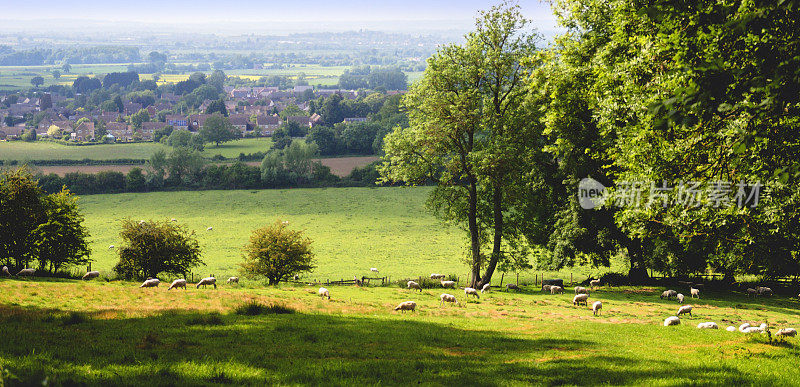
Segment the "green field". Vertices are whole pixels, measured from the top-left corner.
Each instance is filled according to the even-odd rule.
[[[28,142],[18,141],[0,141],[0,160],[15,160],[22,162],[29,160],[54,160],[61,159],[78,160],[87,159],[98,160],[121,159],[127,158],[136,159],[149,159],[152,154],[158,150],[170,151],[169,147],[163,144],[150,142],[136,143],[101,144],[82,146],[69,146],[47,141]],[[247,138],[221,144],[219,147],[209,143],[203,152],[203,156],[210,157],[219,154],[227,158],[235,158],[241,153],[247,153],[263,152],[269,149],[272,143],[270,138]]]
[[[584,306],[572,306],[570,294],[552,295],[531,291],[520,293],[491,292],[466,303],[462,292],[453,291],[462,304],[439,307],[440,288],[419,293],[396,287],[330,287],[332,300],[320,300],[315,287],[287,286],[264,288],[244,281],[241,287],[223,285],[218,289],[168,290],[164,287],[140,290],[135,283],[0,279],[0,331],[5,332],[0,350],[0,374],[9,384],[38,385],[46,380],[49,385],[376,385],[602,385],[673,386],[677,385],[774,386],[800,384],[797,337],[770,343],[765,335],[724,331],[725,326],[768,321],[773,329],[800,324],[797,301],[778,297],[752,299],[739,294],[709,292],[694,302],[694,317],[684,317],[680,326],[664,327],[660,323],[677,309],[677,302],[658,299],[659,288],[604,287],[592,293],[590,301],[603,300],[603,313],[596,317]],[[279,306],[271,311],[295,313],[247,315],[240,306],[250,302]],[[418,311],[405,313],[391,311],[402,300],[416,300]],[[701,330],[694,327],[702,321],[716,321],[722,330]]]

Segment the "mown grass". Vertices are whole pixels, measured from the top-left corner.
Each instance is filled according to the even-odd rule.
[[[107,275],[118,260],[117,250],[108,249],[109,245],[120,246],[119,234],[120,220],[127,217],[138,219],[175,219],[195,232],[204,253],[205,266],[195,269],[195,276],[215,275],[222,279],[238,274],[238,265],[242,260],[241,249],[247,242],[252,230],[279,219],[289,221],[290,228],[303,230],[313,241],[312,246],[318,266],[311,274],[303,275],[305,280],[328,280],[351,279],[355,276],[381,277],[387,276],[393,279],[427,277],[431,272],[458,276],[464,281],[468,271],[463,259],[465,252],[465,233],[457,228],[446,227],[425,210],[424,203],[431,188],[386,187],[382,188],[351,188],[164,192],[133,194],[89,195],[81,197],[80,201],[91,236],[94,263],[92,267]],[[547,275],[569,279],[572,272],[576,281],[601,273],[599,269],[577,268]],[[532,282],[539,271],[521,274],[521,281]],[[505,283],[517,280],[510,272],[505,278]],[[369,271],[374,267],[380,269],[378,275]],[[497,273],[494,283],[499,284],[501,274]]]
[[[248,288],[223,285],[218,289],[175,291],[136,288],[134,283],[0,279],[0,331],[5,332],[0,352],[0,365],[9,371],[11,384],[37,384],[46,378],[52,384],[194,385],[221,384],[253,385],[284,384],[343,385],[366,384],[504,385],[523,384],[548,385],[797,385],[800,381],[797,338],[770,344],[763,335],[747,336],[737,332],[699,330],[694,327],[700,321],[717,321],[723,329],[728,324],[769,321],[774,328],[800,324],[797,301],[780,298],[749,299],[739,295],[712,293],[702,300],[694,300],[695,316],[683,319],[683,325],[666,328],[660,323],[677,309],[677,302],[659,300],[660,289],[602,287],[590,299],[604,301],[603,315],[595,318],[588,308],[571,306],[571,295],[492,292],[461,306],[439,306],[437,288],[418,293],[398,288],[331,287],[331,301],[319,299],[314,288],[299,286]],[[285,305],[297,313],[240,315],[235,312],[241,304]],[[65,325],[50,316],[78,312],[89,317],[77,324]],[[391,307],[408,298],[420,304],[416,313],[392,312]]]
[[[171,148],[163,144],[150,142],[134,143],[99,144],[84,146],[69,146],[47,141],[28,142],[18,141],[1,141],[0,146],[0,160],[16,160],[21,163],[30,160],[57,160],[61,159],[76,160],[88,159],[93,160],[128,159],[149,159],[155,151],[162,150],[169,152]],[[209,158],[218,155],[228,158],[236,158],[242,153],[266,152],[271,146],[272,142],[271,138],[246,138],[224,143],[219,146],[208,144],[203,152],[203,156]]]

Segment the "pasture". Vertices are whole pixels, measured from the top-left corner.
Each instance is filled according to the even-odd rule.
[[[592,293],[590,301],[602,300],[605,308],[599,317],[583,306],[572,306],[570,294],[548,295],[532,289],[521,293],[493,291],[476,300],[465,301],[463,292],[452,291],[462,304],[439,306],[440,289],[428,289],[420,293],[396,287],[330,287],[332,299],[321,300],[313,286],[283,286],[266,288],[244,280],[241,286],[221,285],[219,289],[166,290],[166,286],[141,290],[137,283],[92,281],[0,278],[0,331],[5,332],[0,350],[0,375],[8,384],[95,385],[257,385],[272,384],[355,385],[359,384],[508,385],[526,384],[539,385],[800,385],[797,338],[769,342],[765,335],[724,331],[725,326],[768,321],[773,328],[800,325],[797,301],[784,298],[748,298],[740,294],[711,292],[694,301],[694,317],[684,317],[680,326],[662,327],[662,320],[676,311],[678,302],[658,299],[661,288],[604,287]],[[418,305],[417,312],[398,313],[391,309],[402,300],[415,300]],[[702,321],[716,321],[722,330],[701,330],[694,327]],[[253,302],[270,307],[242,307]]]
[[[159,150],[171,151],[170,147],[160,143],[149,142],[131,143],[99,144],[80,146],[70,146],[48,141],[27,142],[21,141],[0,141],[0,160],[16,160],[20,162],[31,160],[56,160],[60,159],[79,160],[87,159],[96,160],[125,159],[149,159],[152,154]],[[245,138],[224,143],[218,147],[213,144],[207,144],[202,155],[209,158],[216,155],[220,155],[227,158],[235,158],[241,153],[266,152],[271,146],[272,142],[271,138],[263,137],[259,138]]]

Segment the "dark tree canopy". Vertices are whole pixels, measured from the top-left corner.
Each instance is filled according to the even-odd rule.
[[[161,221],[140,221],[127,219],[122,221],[120,234],[123,244],[118,250],[120,259],[114,270],[121,278],[141,280],[149,277],[156,278],[161,274],[176,275],[183,275],[195,267],[204,264],[201,258],[201,250],[194,231],[189,231],[186,227],[167,220]]]

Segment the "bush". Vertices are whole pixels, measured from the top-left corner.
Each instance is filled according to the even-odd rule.
[[[313,270],[314,266],[314,255],[310,248],[312,241],[303,235],[302,231],[287,230],[286,224],[277,221],[272,225],[257,229],[252,232],[249,243],[244,247],[245,259],[240,265],[245,276],[251,278],[259,276],[266,276],[272,286],[296,274]]]
[[[120,259],[114,269],[120,278],[142,280],[149,277],[155,278],[161,273],[182,275],[198,265],[205,265],[201,259],[201,251],[194,232],[188,231],[184,226],[168,221],[153,221],[141,222],[127,219],[122,221],[122,230],[120,234],[123,244],[119,250]]]

